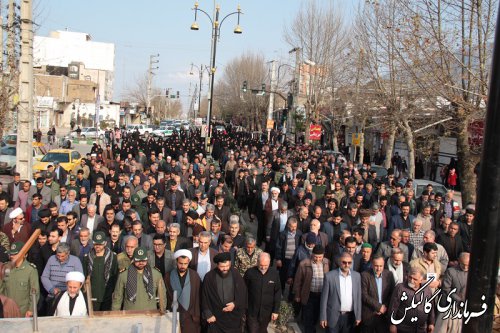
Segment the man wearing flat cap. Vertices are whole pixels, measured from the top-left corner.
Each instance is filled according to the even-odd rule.
[[[247,305],[247,288],[243,279],[237,270],[231,267],[231,255],[227,252],[217,254],[214,258],[216,268],[205,275],[204,282],[202,288],[202,316],[208,325],[208,333],[240,333],[242,325],[242,317],[246,313]]]
[[[143,247],[137,247],[134,251],[132,264],[126,269],[119,274],[115,289],[113,294],[112,311],[121,309],[123,303],[123,310],[137,310],[144,311],[157,309],[156,297],[163,297],[158,292],[158,286],[161,285],[161,290],[165,290],[165,286],[161,274],[157,269],[152,267],[148,262],[148,258],[147,249]]]
[[[88,307],[86,302],[86,298],[81,291],[81,288],[85,280],[85,276],[80,271],[71,271],[66,274],[65,279],[67,288],[65,292],[58,294],[53,303],[54,316],[65,317],[72,316],[79,317],[88,315]]]
[[[201,332],[201,317],[200,306],[201,280],[196,271],[189,268],[189,264],[192,259],[192,252],[186,249],[181,249],[174,252],[175,267],[172,271],[165,273],[164,280],[166,286],[167,298],[167,309],[171,309],[173,301],[173,292],[177,290],[177,299],[179,306],[179,320],[182,333],[197,333]]]
[[[35,265],[26,260],[26,253],[23,257],[18,259],[15,263],[15,267],[11,268],[10,274],[0,281],[0,294],[4,295],[12,299],[19,307],[21,317],[31,317],[33,308],[31,293],[31,290],[35,290],[36,298],[38,300],[40,293],[38,272]],[[10,247],[8,253],[11,261],[18,255],[24,245],[24,242],[14,242]]]

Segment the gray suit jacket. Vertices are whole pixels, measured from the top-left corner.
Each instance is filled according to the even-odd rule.
[[[172,252],[166,249],[164,255],[164,262],[165,272],[169,272],[173,270],[175,267],[175,261],[174,261]],[[154,251],[148,251],[148,262],[152,268],[155,266],[155,255]]]
[[[326,273],[324,278],[320,304],[320,321],[326,320],[329,328],[334,328],[338,321],[340,314],[341,299],[340,298],[340,291],[339,268]],[[362,316],[362,306],[361,283],[361,277],[358,272],[351,270],[352,288],[353,309],[356,320],[361,320]]]
[[[392,247],[389,240],[381,243],[380,244],[376,254],[382,255],[386,261],[390,256],[391,258]],[[403,253],[404,254],[403,261],[408,262],[412,258],[409,258],[409,255],[408,248],[405,244],[401,243],[400,242],[399,247]]]
[[[42,205],[46,207],[52,200],[52,192],[50,188],[44,185],[40,193],[42,196]],[[36,192],[37,194],[37,190],[36,186],[31,186],[31,187],[28,193],[28,205],[32,205],[32,197]]]
[[[97,214],[95,216],[94,226],[93,224],[93,230],[91,230],[91,233],[97,229],[97,227],[104,219],[103,217]],[[87,227],[88,216],[89,215],[85,214],[81,217],[81,224],[80,222],[81,227]]]

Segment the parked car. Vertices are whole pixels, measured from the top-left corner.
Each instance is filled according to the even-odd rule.
[[[337,161],[341,163],[339,164],[343,164],[347,162],[347,161],[342,152],[333,150],[324,150],[323,153],[327,155],[334,155],[334,156],[336,160]]]
[[[380,179],[381,179],[387,176],[388,172],[388,170],[382,166],[378,165],[371,165],[370,168],[370,170],[372,170],[376,171],[377,177],[375,178]]]
[[[172,135],[175,129],[175,127],[171,126],[160,126],[160,127],[152,132],[152,135],[157,136],[163,137],[167,137]]]
[[[129,134],[131,134],[135,132],[136,131],[138,131],[141,136],[151,133],[152,130],[146,125],[144,124],[133,124],[127,126],[126,131]]]
[[[42,171],[46,170],[48,165],[53,164],[55,160],[61,164],[59,165],[69,172],[71,171],[80,164],[82,157],[78,151],[69,149],[54,149],[47,152],[47,153],[40,161],[33,165],[33,172]]]
[[[448,188],[446,188],[443,184],[435,182],[425,179],[413,179],[413,187],[415,194],[415,198],[420,197],[422,193],[426,188],[428,184],[432,185],[434,193],[440,193],[444,195],[448,192]],[[459,192],[455,192],[453,200],[454,200],[453,214],[455,219],[461,214],[461,210],[462,202],[461,195]],[[404,178],[399,181],[405,187],[408,178]]]
[[[17,143],[17,134],[7,134],[9,135],[5,135],[2,139],[5,144],[10,145],[16,145]]]
[[[81,128],[81,132],[80,137],[82,139],[87,139],[85,138],[91,139],[96,138],[96,128],[94,127],[83,127],[85,128]],[[102,140],[104,138],[105,132],[104,130],[98,129],[98,135],[97,133],[98,138]],[[71,139],[72,138],[77,138],[78,136],[77,132],[73,130],[70,134]]]
[[[0,173],[7,173],[14,174],[16,171],[16,166],[17,146],[4,146],[0,151]],[[33,157],[33,165],[42,159],[46,152],[43,145],[39,145],[34,143],[32,151]]]
[[[216,127],[215,125],[215,132],[219,134],[225,134],[223,135],[227,134],[225,127],[221,125],[217,125]]]

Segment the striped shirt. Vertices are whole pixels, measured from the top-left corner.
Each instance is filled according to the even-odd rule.
[[[285,259],[292,259],[294,255],[296,250],[295,235],[297,233],[293,232],[295,233],[288,232],[287,235],[286,240],[287,238],[285,253]]]
[[[65,277],[68,272],[77,271],[83,273],[83,270],[81,262],[78,257],[71,255],[70,254],[68,258],[65,262],[61,263],[58,261],[56,255],[52,255],[48,260],[43,272],[41,278],[42,283],[47,292],[53,294],[54,288],[58,288],[62,291],[66,291],[66,284]]]

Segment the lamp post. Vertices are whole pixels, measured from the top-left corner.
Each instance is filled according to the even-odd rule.
[[[198,70],[199,74],[199,78],[198,97],[198,107],[197,111],[198,112],[194,111],[194,117],[195,119],[198,113],[199,115],[201,104],[201,95],[203,76],[203,72],[206,68],[207,72],[209,70],[208,66],[200,65],[201,66],[194,65],[192,62],[191,65],[190,75],[194,75],[193,68],[195,68]]]
[[[220,29],[225,19],[232,15],[237,14],[238,17],[237,24],[233,32],[236,34],[241,34],[242,30],[239,24],[240,20],[240,16],[242,13],[240,8],[238,5],[237,11],[227,14],[223,19],[219,21],[220,10],[220,6],[216,5],[213,17],[211,16],[204,10],[199,8],[198,2],[195,2],[193,10],[195,11],[195,18],[193,23],[191,26],[191,30],[200,30],[197,21],[197,17],[198,11],[206,15],[212,24],[212,43],[211,48],[210,71],[209,73],[210,77],[209,83],[210,83],[208,100],[207,121],[207,135],[205,139],[205,150],[208,156],[210,143],[211,131],[211,115],[213,107],[213,98],[214,82],[216,67],[215,67],[217,43],[220,35]]]

